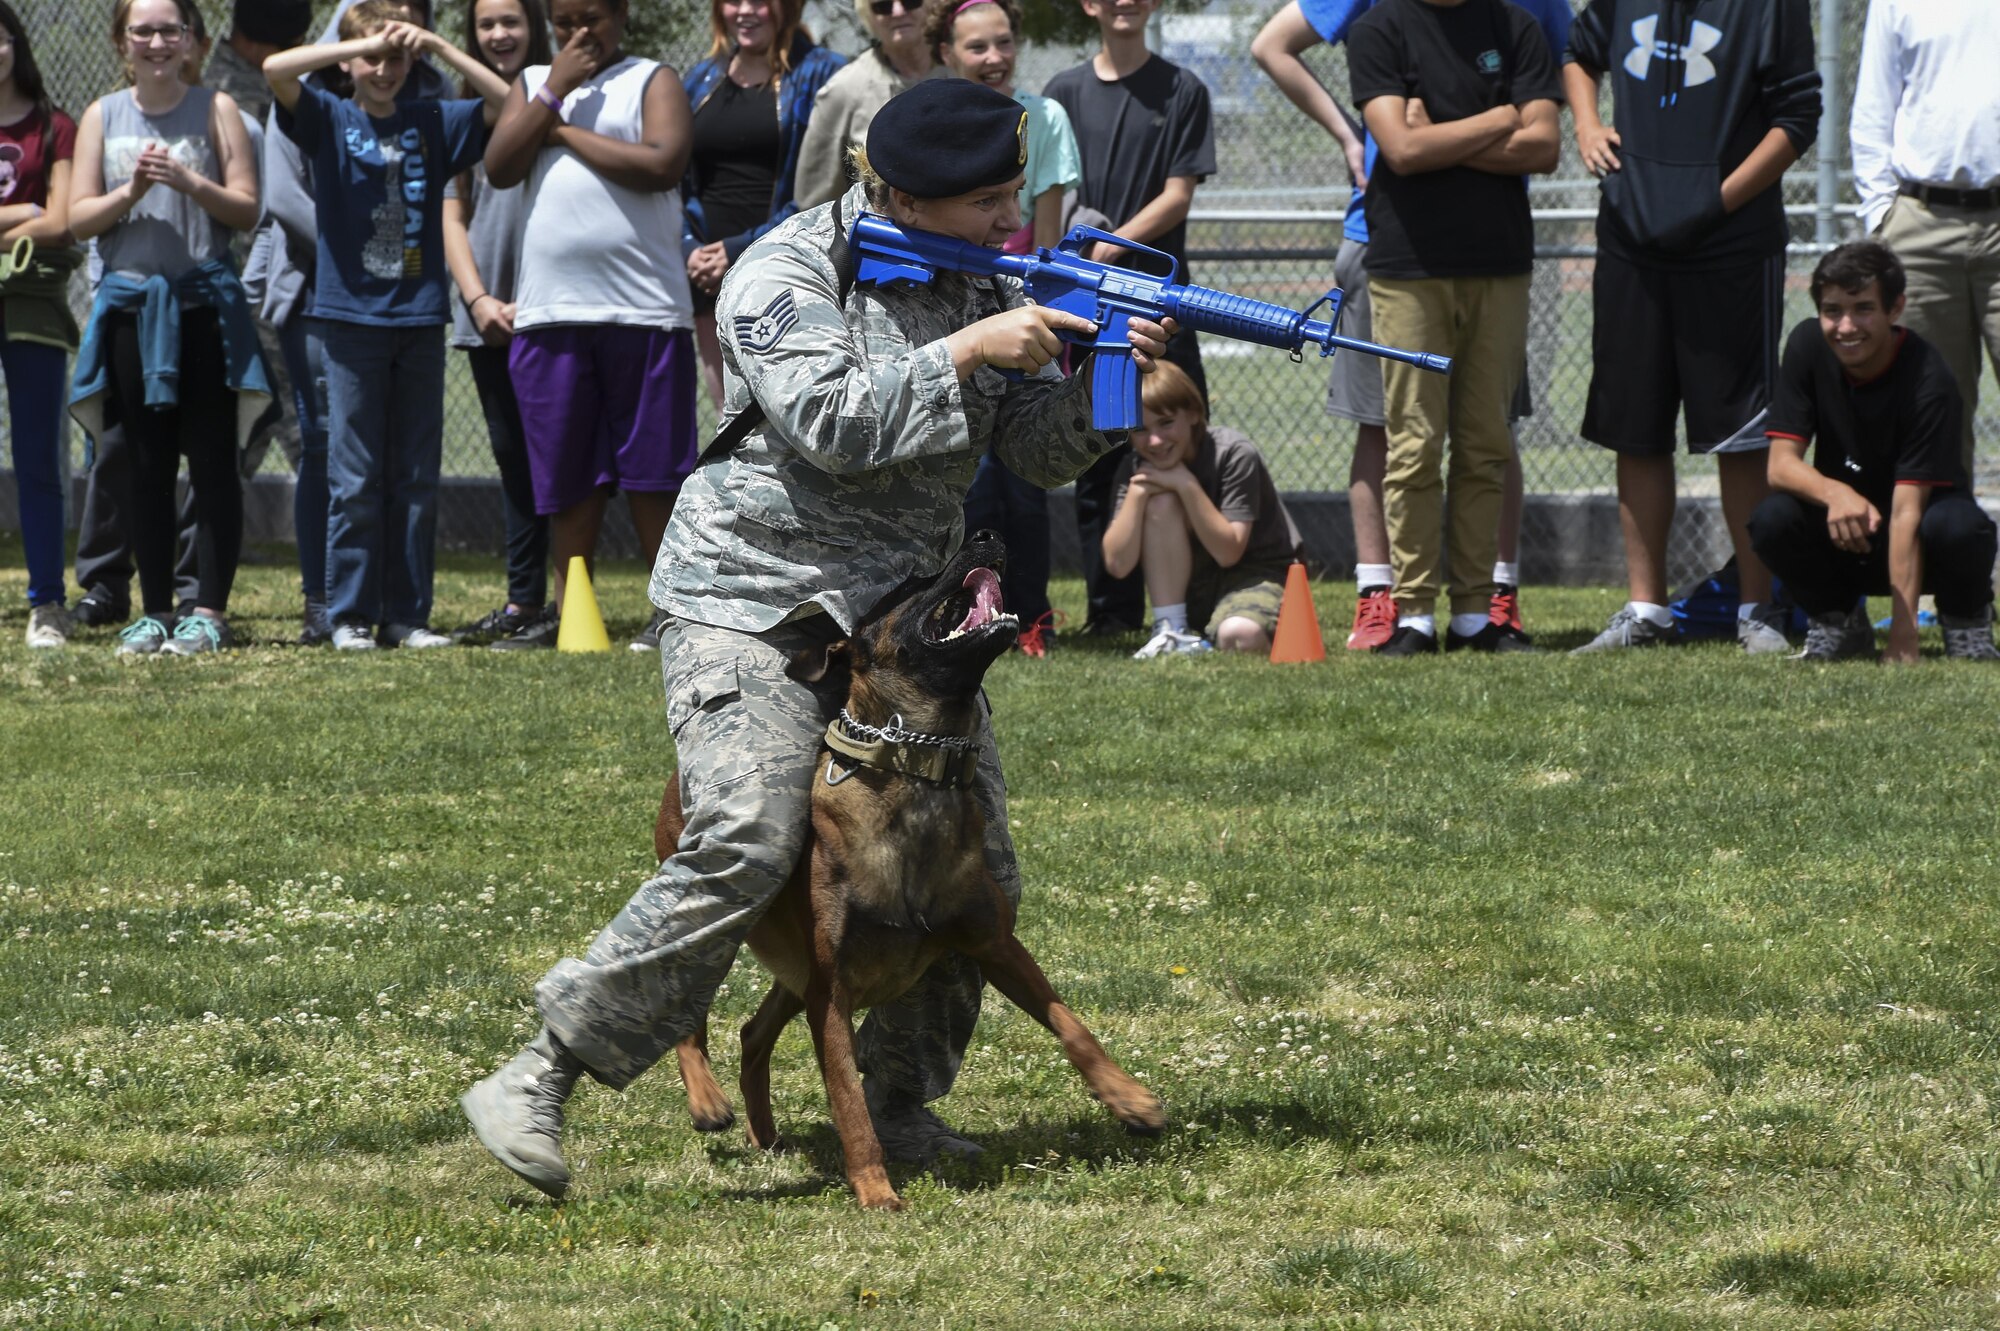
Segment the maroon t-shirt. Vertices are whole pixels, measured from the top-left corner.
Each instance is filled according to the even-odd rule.
[[[27,204],[46,206],[48,201],[49,173],[51,163],[73,159],[77,127],[68,115],[56,109],[53,113],[53,129],[46,137],[48,152],[46,159],[44,125],[41,113],[32,111],[25,118],[13,124],[0,127],[0,206]]]

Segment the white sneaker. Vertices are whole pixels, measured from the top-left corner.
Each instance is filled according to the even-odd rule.
[[[385,646],[416,650],[455,646],[453,640],[447,635],[435,632],[426,626],[392,625],[384,627],[383,642]]]
[[[57,604],[46,604],[31,608],[25,635],[26,646],[36,649],[48,649],[61,648],[67,644],[72,625],[72,617],[64,606]]]
[[[1143,660],[1168,655],[1211,653],[1213,646],[1198,634],[1174,630],[1162,624],[1156,628],[1154,636],[1132,656],[1134,660]]]
[[[342,651],[372,651],[377,649],[378,645],[369,627],[363,624],[351,622],[341,622],[334,626],[331,639],[334,649]]]

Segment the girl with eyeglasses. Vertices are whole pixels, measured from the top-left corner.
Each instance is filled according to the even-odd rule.
[[[747,246],[799,209],[793,186],[819,90],[847,60],[815,43],[800,19],[804,0],[710,0],[712,42],[707,57],[689,71],[686,88],[693,108],[692,158],[682,186],[686,264],[696,310],[696,331],[706,389],[718,408],[722,400],[722,367],[714,317],[715,297],[724,274]]]
[[[819,95],[800,153],[794,190],[800,210],[828,202],[844,192],[850,184],[848,165],[852,151],[864,147],[870,122],[886,101],[928,78],[943,74],[923,33],[923,0],[855,0],[856,7],[871,35],[871,49],[829,79]]]
[[[76,135],[75,122],[50,102],[26,29],[12,6],[0,1],[0,369],[6,380],[11,444],[23,544],[29,574],[27,646],[52,649],[66,644],[71,627],[64,584],[64,502],[59,451],[68,353],[76,350],[79,332],[66,300],[67,283],[81,256],[70,244],[68,195]]]
[[[195,23],[192,0],[118,0],[111,30],[131,85],[92,103],[80,122],[70,195],[70,226],[78,239],[96,239],[104,273],[83,342],[70,402],[74,416],[100,441],[108,419],[122,424],[132,492],[119,506],[129,516],[144,613],[120,635],[120,655],[208,653],[233,644],[225,613],[240,555],[243,519],[236,453],[270,396],[247,301],[227,254],[229,230],[253,228],[260,213],[257,176],[240,110],[231,97],[183,81]],[[199,588],[194,612],[174,622],[175,476],[185,454],[195,501]]]

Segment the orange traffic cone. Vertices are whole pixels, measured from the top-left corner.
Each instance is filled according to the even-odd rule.
[[[1308,663],[1324,661],[1326,652],[1311,595],[1304,563],[1293,562],[1289,568],[1276,630],[1269,658],[1274,663]]]

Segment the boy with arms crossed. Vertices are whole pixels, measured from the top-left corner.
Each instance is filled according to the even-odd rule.
[[[1394,571],[1398,627],[1376,651],[1393,658],[1438,650],[1435,612],[1445,543],[1444,468],[1449,440],[1451,589],[1448,646],[1492,653],[1533,650],[1521,630],[1492,615],[1498,527],[1506,469],[1513,452],[1507,409],[1524,372],[1533,233],[1523,173],[1552,171],[1556,161],[1558,84],[1548,46],[1531,15],[1500,0],[1385,0],[1352,26],[1347,40],[1354,99],[1380,151],[1366,201],[1370,240],[1366,262],[1376,339],[1451,355],[1455,364],[1448,380],[1395,362],[1383,368],[1388,453],[1382,497]]]

